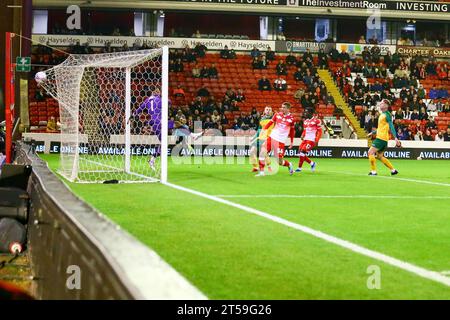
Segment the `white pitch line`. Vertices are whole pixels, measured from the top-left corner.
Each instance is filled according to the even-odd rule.
[[[216,197],[223,198],[316,198],[347,199],[356,198],[367,199],[365,198],[374,199],[450,199],[450,196],[419,196],[397,195],[302,195],[274,194],[262,195],[258,194],[252,195],[247,195],[239,194],[233,195],[215,195]]]
[[[363,247],[345,240],[332,236],[322,232],[284,219],[256,209],[242,205],[211,195],[170,183],[165,183],[167,186],[217,202],[233,207],[264,218],[297,230],[334,244],[360,254],[396,267],[422,277],[445,285],[450,287],[450,278],[445,276],[438,272],[428,270],[386,255]]]
[[[450,270],[446,271],[439,272],[443,275],[446,276],[450,276]]]
[[[425,180],[410,179],[408,178],[395,177],[383,176],[378,175],[376,176],[370,176],[370,178],[381,178],[394,180],[398,180],[402,181],[419,183],[423,184],[427,184],[443,186],[450,187],[450,183],[444,183],[431,181]],[[369,177],[368,175],[356,173],[347,172],[335,171],[323,171],[321,172],[326,172],[342,174],[348,175]]]

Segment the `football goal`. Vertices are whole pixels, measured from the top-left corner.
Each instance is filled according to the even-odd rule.
[[[61,127],[60,174],[70,181],[84,183],[96,183],[108,181],[131,182],[167,182],[168,90],[168,47],[158,49],[99,54],[71,55],[62,63],[41,73],[35,74],[37,83],[59,102]]]

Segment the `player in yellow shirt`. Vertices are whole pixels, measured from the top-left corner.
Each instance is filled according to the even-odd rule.
[[[373,142],[368,152],[368,154],[371,170],[369,174],[373,176],[377,175],[376,166],[376,159],[380,160],[384,165],[390,169],[392,175],[398,174],[398,172],[393,166],[389,160],[384,156],[384,152],[388,144],[389,138],[389,130],[393,136],[394,136],[397,148],[401,146],[400,142],[397,137],[396,131],[392,121],[392,116],[388,110],[390,105],[389,100],[383,99],[379,104],[379,108],[381,112],[378,121],[378,126],[376,131],[369,133],[368,137],[372,137],[376,133],[376,138]]]
[[[253,168],[252,172],[259,172],[259,166],[258,155],[262,154],[266,154],[266,164],[268,164],[268,168],[270,172],[270,158],[266,151],[266,143],[265,145],[266,140],[274,126],[273,125],[267,130],[263,131],[262,128],[271,120],[273,116],[273,112],[271,106],[266,106],[263,114],[261,117],[257,131],[255,135],[251,141],[250,158],[250,162]]]

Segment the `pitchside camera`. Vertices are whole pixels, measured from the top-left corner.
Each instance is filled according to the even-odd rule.
[[[30,199],[27,189],[28,185],[28,181],[32,171],[32,167],[28,165],[19,165],[5,164],[2,168],[0,179],[0,252],[9,252],[15,254],[22,252],[26,241],[26,225],[28,218],[28,214]]]

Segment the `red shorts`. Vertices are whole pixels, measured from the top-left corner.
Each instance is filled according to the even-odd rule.
[[[281,159],[284,157],[285,149],[285,144],[273,139],[270,137],[268,137],[267,140],[267,151],[268,155],[273,149],[274,153],[274,156],[280,159]]]
[[[299,150],[302,152],[306,153],[313,149],[315,146],[315,142],[308,140],[303,140],[299,147]]]

